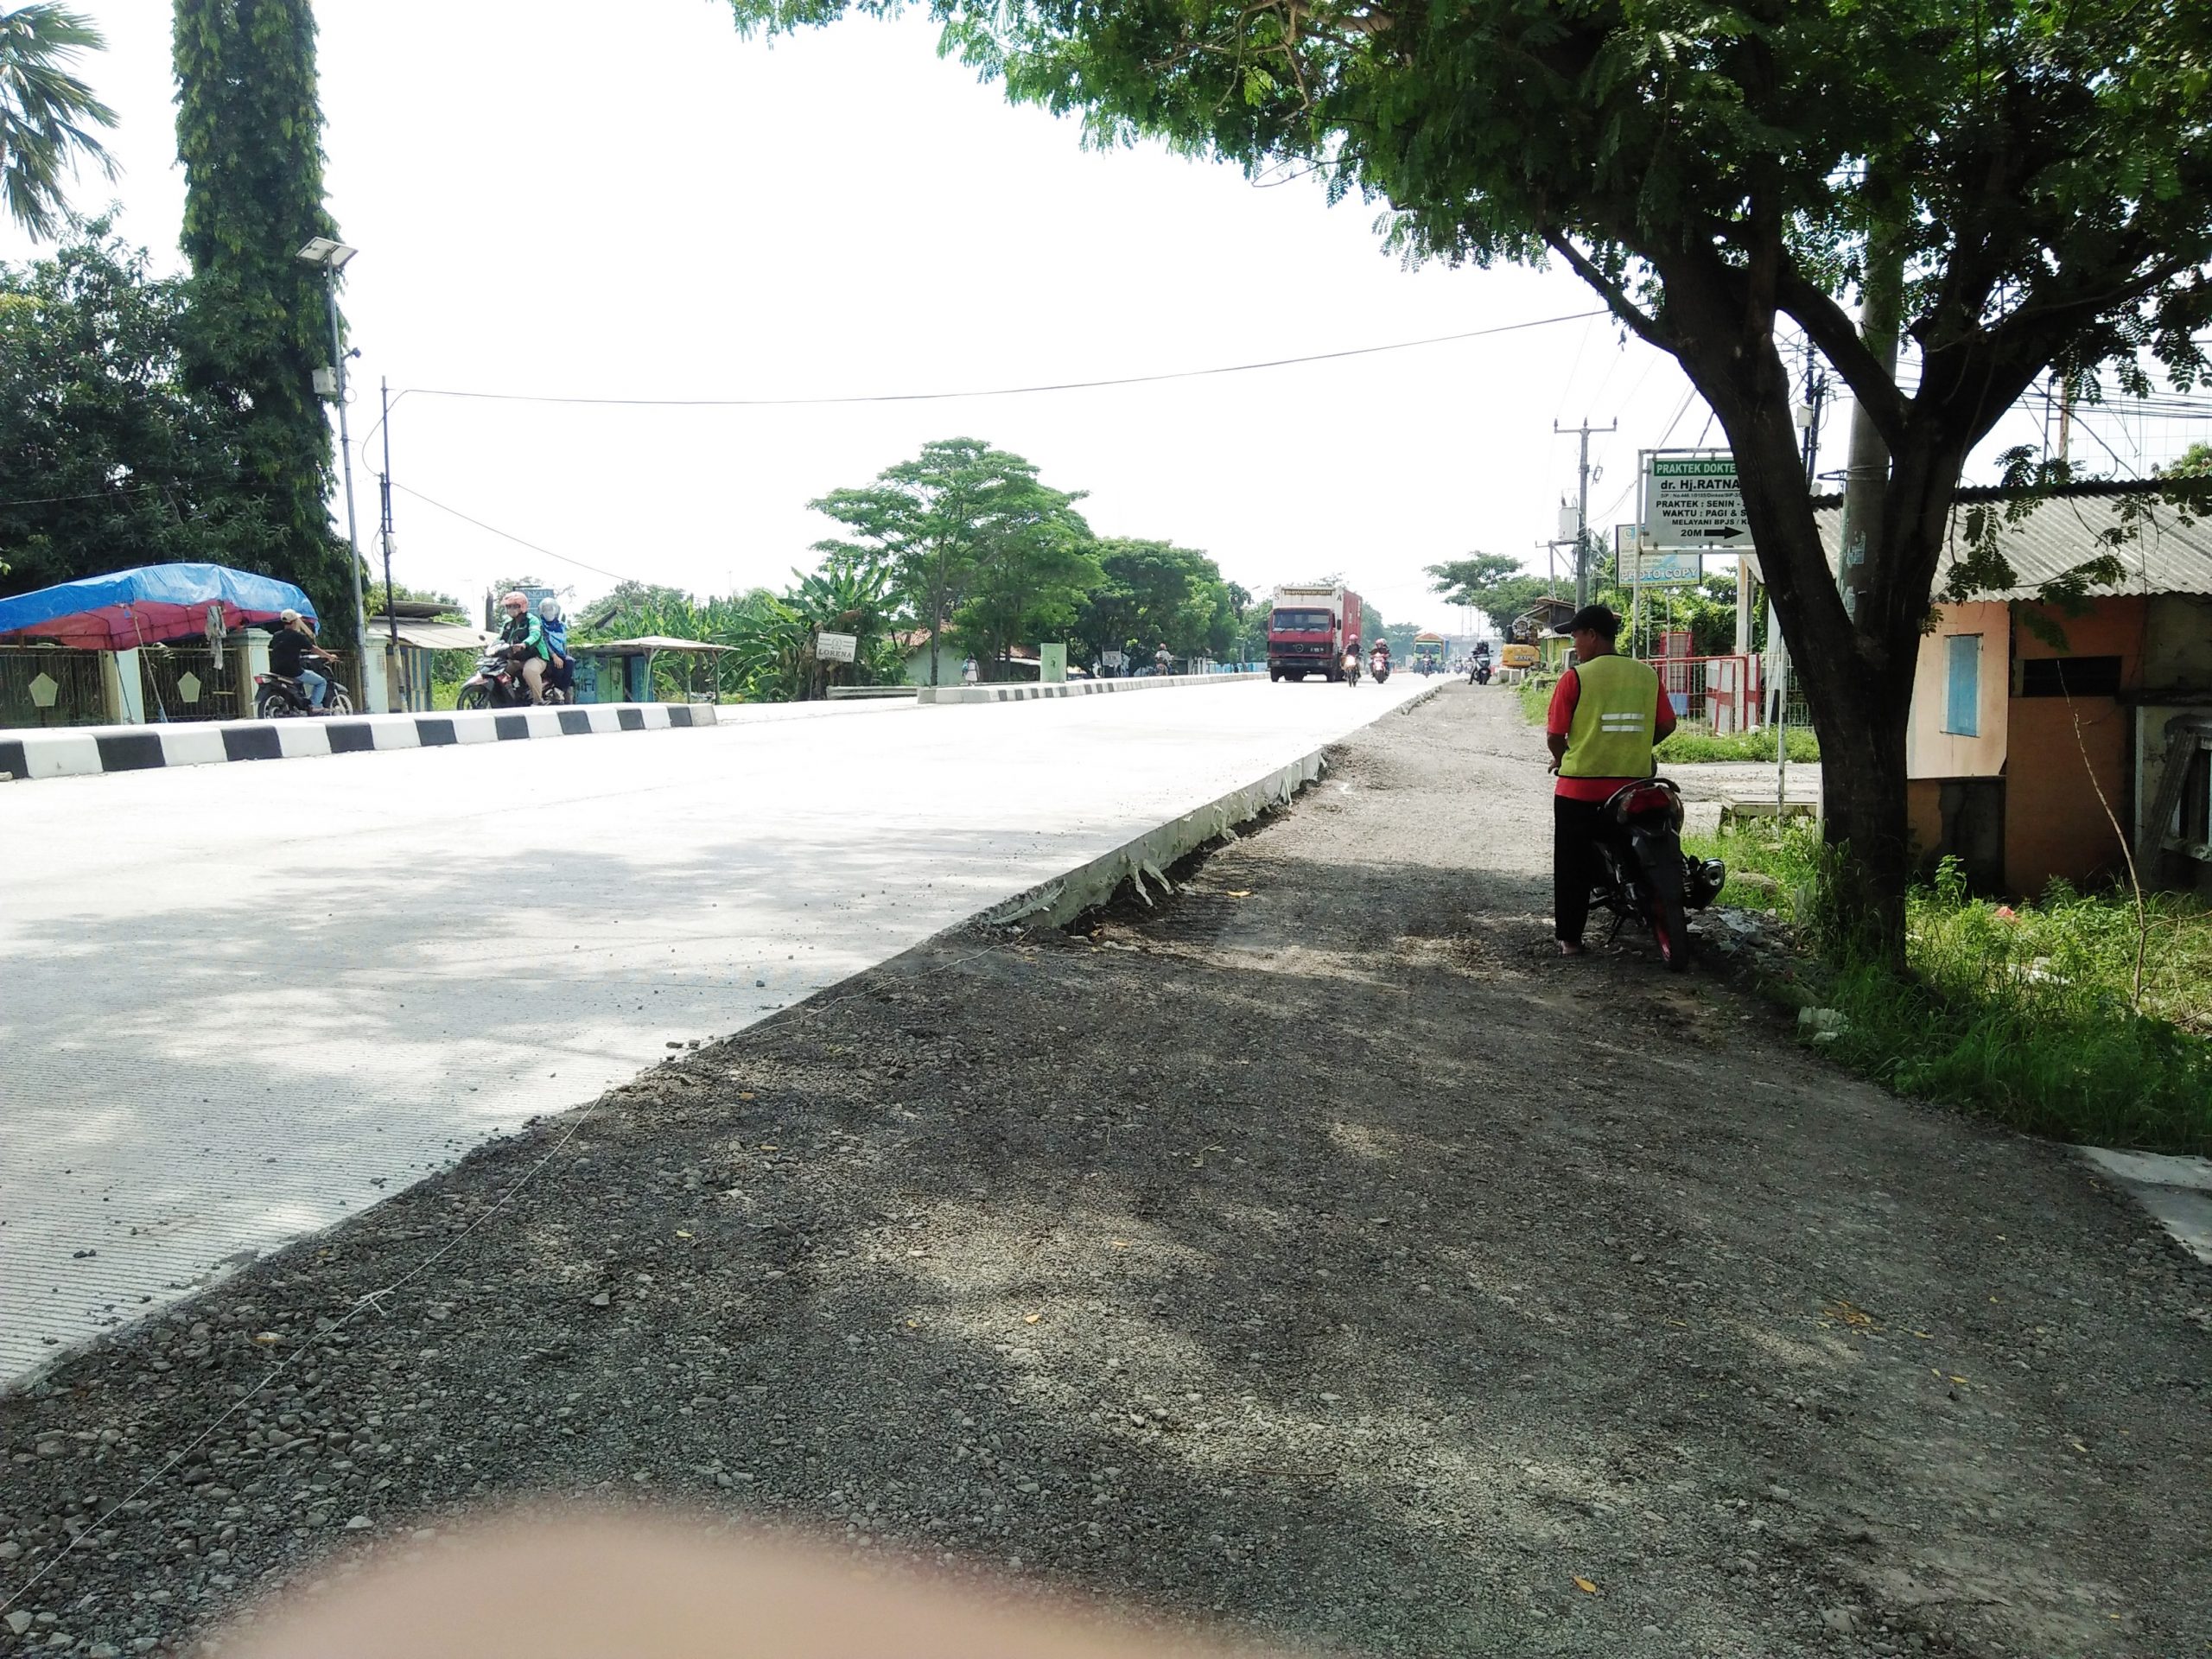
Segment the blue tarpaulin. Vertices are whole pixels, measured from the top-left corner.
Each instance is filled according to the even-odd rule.
[[[210,606],[220,605],[224,628],[274,623],[282,611],[291,608],[313,620],[315,609],[302,589],[287,582],[213,564],[179,563],[135,568],[0,599],[0,643],[45,640],[90,650],[124,650],[205,633]]]

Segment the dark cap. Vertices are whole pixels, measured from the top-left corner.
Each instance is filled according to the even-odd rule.
[[[1564,636],[1584,631],[1595,632],[1610,640],[1618,637],[1622,626],[1621,619],[1611,608],[1601,604],[1592,604],[1578,610],[1557,632]]]

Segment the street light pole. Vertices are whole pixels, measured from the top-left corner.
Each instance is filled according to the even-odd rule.
[[[346,364],[335,289],[336,276],[359,250],[319,236],[310,240],[298,253],[302,261],[322,268],[334,355],[334,393],[337,406],[349,544],[352,551],[353,592],[356,606],[356,645],[359,674],[365,682],[368,655],[365,594],[351,460],[350,435],[346,410]],[[365,702],[365,683],[359,689]]]

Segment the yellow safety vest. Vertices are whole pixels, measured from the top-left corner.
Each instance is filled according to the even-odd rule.
[[[1652,774],[1658,675],[1649,665],[1617,653],[1600,656],[1576,664],[1579,694],[1567,736],[1567,750],[1560,769],[1563,777],[1642,778]]]

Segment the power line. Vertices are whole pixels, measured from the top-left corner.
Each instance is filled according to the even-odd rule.
[[[685,397],[682,398],[594,397],[518,393],[423,387],[407,390],[422,395],[475,400],[603,406],[665,407],[784,408],[989,398],[1106,388],[1227,375],[1407,350],[1503,334],[1605,315],[1603,310],[1593,310],[1440,336],[1268,360],[1109,378],[977,390],[779,398]]]
[[[582,569],[619,582],[636,580],[555,551],[497,527],[433,499],[393,479],[391,486],[436,509],[486,531],[543,556]]]

